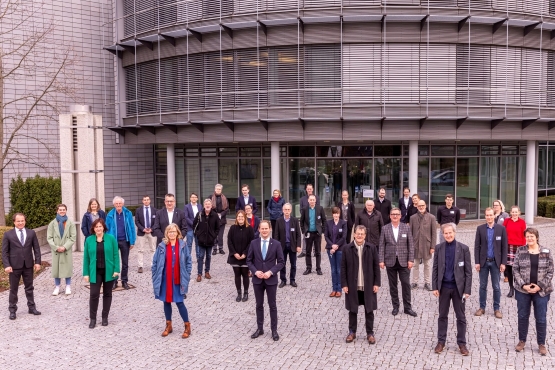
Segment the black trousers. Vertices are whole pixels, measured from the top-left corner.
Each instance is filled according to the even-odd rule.
[[[263,330],[264,314],[264,294],[265,290],[268,300],[268,304],[270,309],[271,327],[272,332],[277,331],[278,318],[277,313],[276,292],[277,294],[277,284],[273,285],[268,285],[264,280],[259,284],[253,284],[253,289],[255,294],[256,306],[257,327],[259,330]]]
[[[213,251],[218,251],[218,249],[223,252],[224,234],[226,224],[221,224],[220,227],[217,239],[216,240],[213,247]]]
[[[288,281],[287,280],[286,275],[286,268],[287,260],[289,257],[291,267],[290,270],[290,282],[294,282],[295,281],[296,273],[296,264],[297,258],[296,249],[292,250],[290,245],[284,249],[284,266],[280,271],[280,280],[284,282]]]
[[[312,249],[314,245],[316,261],[316,270],[319,271],[321,270],[321,235],[316,232],[308,232],[309,236],[306,240],[306,267],[308,270],[312,270]]]
[[[270,220],[271,224],[272,232],[272,238],[275,238],[275,233],[277,220]]]
[[[128,241],[122,240],[118,240],[118,246],[120,251],[121,259],[121,281],[124,282],[128,282],[128,266],[130,250],[130,244]]]
[[[438,342],[445,343],[447,334],[449,309],[452,302],[456,317],[457,325],[457,344],[466,344],[466,331],[467,323],[465,313],[465,305],[462,301],[462,298],[456,288],[453,289],[442,286],[440,291],[439,302],[438,334]]]
[[[514,283],[513,266],[511,265],[506,265],[505,268],[504,276],[508,278],[508,280],[510,288],[514,288]]]
[[[406,267],[402,267],[399,263],[397,258],[394,267],[386,267],[388,277],[390,294],[392,301],[393,307],[398,309],[400,305],[398,293],[398,279],[401,283],[404,310],[412,309],[411,302],[410,275],[410,270]]]
[[[25,294],[26,295],[28,308],[31,309],[36,308],[34,300],[34,296],[33,275],[33,267],[29,268],[13,269],[13,272],[9,274],[10,293],[9,294],[9,311],[14,313],[17,311],[18,295],[18,289],[21,278],[23,279]]]
[[[365,317],[365,323],[366,331],[367,335],[374,334],[373,329],[374,319],[374,315],[373,311],[367,312],[365,307],[364,292],[362,291],[357,291],[359,307],[362,304]],[[349,331],[355,333],[356,333],[357,329],[357,312],[349,311]]]
[[[109,314],[110,309],[112,300],[112,292],[113,284],[115,280],[109,281],[105,281],[105,269],[97,269],[96,274],[96,282],[90,284],[90,318],[96,320],[100,294],[101,286],[103,291],[103,301],[102,318],[107,318]]]

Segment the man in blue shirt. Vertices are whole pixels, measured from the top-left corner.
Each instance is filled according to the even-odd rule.
[[[321,240],[326,228],[326,216],[323,207],[316,204],[316,199],[315,195],[310,195],[308,198],[309,207],[305,208],[301,213],[301,228],[306,244],[307,250],[306,257],[306,269],[303,273],[304,276],[312,272],[312,248],[314,245],[316,261],[316,271],[318,275],[322,275],[321,266]]]
[[[114,208],[107,214],[106,219],[107,232],[116,238],[121,255],[121,261],[122,265],[121,270],[121,276],[122,286],[125,290],[129,289],[128,280],[128,263],[130,250],[135,246],[136,236],[135,226],[132,213],[128,209],[124,207],[124,198],[117,196],[113,200]],[[116,280],[113,289],[115,290],[118,284]]]

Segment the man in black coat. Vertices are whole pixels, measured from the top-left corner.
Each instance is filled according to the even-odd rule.
[[[386,194],[386,190],[384,188],[380,188],[378,194],[378,198],[375,202],[375,209],[381,213],[382,219],[384,225],[390,223],[390,212],[392,208],[392,206],[391,201],[385,198]]]
[[[5,270],[9,275],[10,292],[9,295],[9,318],[15,321],[18,301],[18,286],[22,277],[27,301],[28,309],[30,314],[37,315],[42,314],[36,309],[36,305],[34,300],[33,271],[39,271],[41,267],[41,255],[40,248],[36,234],[32,229],[25,228],[26,220],[25,215],[21,213],[16,213],[13,218],[15,228],[4,233],[2,243],[2,260]]]
[[[179,209],[175,208],[176,203],[174,194],[165,194],[165,208],[157,211],[154,224],[152,227],[152,234],[157,237],[157,245],[161,243],[167,226],[172,223],[176,224],[179,228],[183,236],[187,236],[187,222],[183,211]]]
[[[367,231],[366,236],[366,242],[367,242],[376,247],[378,247],[382,228],[384,224],[383,218],[379,211],[374,208],[375,202],[371,200],[367,200],[365,203],[365,209],[358,213],[355,219],[355,227],[359,225],[365,226]]]
[[[284,256],[284,265],[280,272],[280,280],[279,289],[285,286],[287,281],[286,276],[286,267],[287,257],[289,257],[291,266],[290,273],[290,285],[297,288],[297,284],[295,280],[296,274],[296,268],[297,254],[301,249],[301,234],[298,221],[295,217],[291,216],[292,206],[290,203],[285,203],[282,209],[283,213],[282,217],[278,218],[276,222],[275,239],[279,241],[282,247]]]
[[[210,253],[218,236],[220,229],[220,219],[210,199],[206,199],[203,204],[203,210],[199,211],[193,222],[193,227],[194,235],[197,239],[199,248],[199,252],[197,260],[198,269],[197,282],[201,282],[202,278],[202,270],[205,258],[206,258],[205,267],[205,279],[211,279],[210,271],[211,253]]]
[[[373,328],[374,318],[373,310],[377,310],[377,293],[381,284],[381,276],[379,266],[379,261],[378,252],[375,246],[365,242],[366,234],[366,230],[364,226],[360,225],[355,227],[354,237],[354,241],[348,244],[343,247],[341,265],[341,284],[345,297],[345,304],[346,308],[349,312],[349,333],[346,339],[347,344],[351,342],[356,338],[358,305],[364,306],[366,333],[369,344],[375,344],[375,340]]]
[[[315,195],[310,195],[308,199],[309,203],[309,207],[304,209],[301,213],[301,221],[300,219],[301,229],[307,246],[306,261],[306,270],[302,273],[305,275],[312,273],[312,261],[311,257],[312,253],[312,247],[314,246],[316,261],[316,270],[318,275],[322,275],[321,266],[321,242],[326,226],[326,216],[323,207],[316,205],[316,199]]]

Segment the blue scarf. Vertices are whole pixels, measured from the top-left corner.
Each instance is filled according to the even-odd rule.
[[[64,224],[68,219],[68,217],[67,216],[63,216],[63,217],[58,214],[56,216],[57,223],[58,222],[60,237],[63,238],[64,232],[65,227]]]

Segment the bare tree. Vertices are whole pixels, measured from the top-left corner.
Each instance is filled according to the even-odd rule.
[[[47,132],[57,132],[57,125],[60,109],[67,109],[67,101],[74,99],[76,82],[75,67],[78,61],[71,47],[54,38],[58,26],[55,21],[51,11],[42,0],[0,0],[0,225],[5,225],[5,187],[4,182],[8,167],[25,166],[44,172],[52,172],[51,162],[59,163],[57,144],[48,139]],[[36,150],[28,150],[35,145]]]

